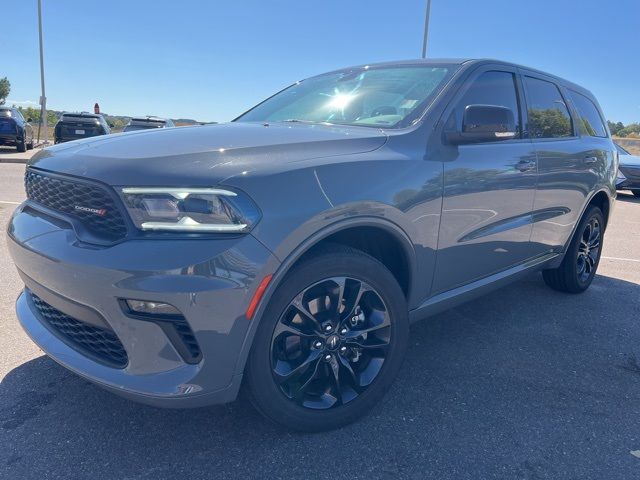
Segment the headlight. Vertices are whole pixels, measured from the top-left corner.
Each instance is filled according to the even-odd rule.
[[[253,202],[243,194],[228,190],[212,188],[174,188],[152,187],[126,187],[121,189],[122,198],[133,222],[139,229],[147,231],[165,231],[203,233],[241,233],[248,232],[256,224],[260,217],[260,212]]]
[[[618,169],[616,180],[618,181],[622,181],[627,179],[626,178],[622,172]]]

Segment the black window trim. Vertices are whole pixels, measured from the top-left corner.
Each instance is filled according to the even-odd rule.
[[[570,141],[576,140],[580,138],[577,129],[575,114],[572,103],[568,102],[566,94],[564,92],[564,86],[556,80],[536,72],[531,72],[524,70],[521,71],[523,85],[525,93],[526,110],[528,113],[529,101],[529,94],[525,86],[524,77],[528,77],[553,84],[557,88],[569,114],[572,126],[572,131],[573,135],[568,137],[542,138],[535,138],[529,135],[529,138],[534,142],[547,142]],[[528,116],[527,118],[527,131],[528,133]]]

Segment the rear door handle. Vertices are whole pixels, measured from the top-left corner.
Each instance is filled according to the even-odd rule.
[[[584,159],[584,163],[588,164],[592,164],[597,162],[598,161],[598,157],[594,156],[586,156]]]

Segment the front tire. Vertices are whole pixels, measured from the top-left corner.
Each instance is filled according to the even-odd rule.
[[[586,290],[592,282],[598,266],[602,250],[602,246],[605,223],[602,211],[597,206],[591,206],[585,213],[566,252],[563,260],[558,268],[545,270],[542,272],[545,283],[553,289],[569,293],[580,293]]]
[[[391,385],[401,366],[408,344],[409,323],[406,299],[396,279],[384,265],[364,252],[336,245],[302,262],[289,272],[271,298],[258,328],[247,366],[246,378],[249,395],[256,408],[268,418],[290,429],[309,432],[334,429],[352,422],[369,411],[383,396]]]

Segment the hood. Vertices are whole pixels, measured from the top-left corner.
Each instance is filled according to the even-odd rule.
[[[333,126],[317,124],[285,123],[262,124],[258,123],[229,123],[223,124],[138,131],[76,141],[50,147],[33,156],[28,164],[41,169],[98,180],[111,185],[173,185],[186,186],[213,185],[239,174],[248,175],[282,168],[287,164],[316,158],[361,153],[377,149],[385,143],[387,137],[382,131],[373,128]]]
[[[619,163],[621,167],[640,167],[640,156],[630,155],[620,155],[619,158]]]

